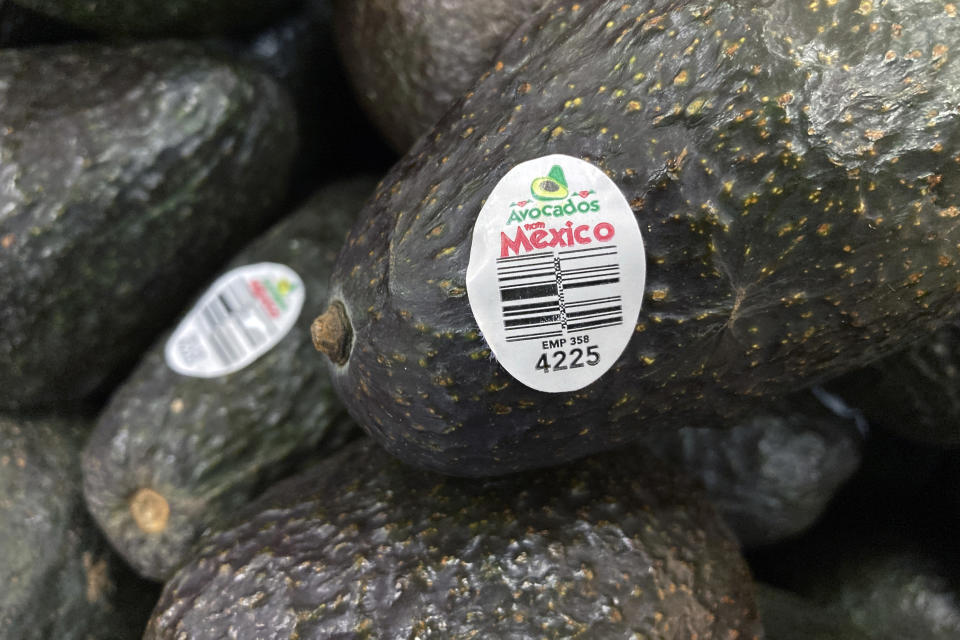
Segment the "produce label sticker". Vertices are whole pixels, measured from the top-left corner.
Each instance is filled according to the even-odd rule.
[[[544,392],[566,392],[580,389],[597,380],[618,360],[633,334],[642,301],[647,265],[641,234],[628,202],[613,181],[594,165],[568,155],[550,155],[518,164],[501,179],[489,195],[475,223],[466,281],[470,307],[484,336],[501,365],[519,382]]]
[[[304,300],[304,286],[299,276],[287,266],[274,263],[259,263],[233,269],[217,279],[180,323],[165,345],[165,359],[171,369],[186,376],[212,378],[235,372],[247,366],[274,347],[290,330],[299,316]]]

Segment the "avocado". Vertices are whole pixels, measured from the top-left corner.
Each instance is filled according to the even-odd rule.
[[[226,269],[264,262],[284,264],[301,277],[305,292],[305,303],[293,328],[274,347],[241,370],[207,379],[174,372],[164,356],[170,333],[157,342],[103,410],[83,454],[84,491],[88,506],[115,548],[142,576],[163,581],[184,561],[199,534],[243,506],[269,482],[288,472],[299,457],[337,448],[347,432],[355,429],[335,395],[323,363],[314,355],[309,332],[310,321],[326,299],[328,277],[346,230],[375,184],[373,180],[360,178],[326,186],[304,205],[235,257]]]
[[[206,53],[201,46],[169,41],[121,47],[85,44],[0,51],[0,156],[3,166],[0,197],[0,407],[10,408],[57,404],[97,392],[137,358],[216,267],[271,221],[286,191],[287,177],[296,147],[295,119],[288,98],[272,81],[257,72]]]
[[[0,640],[125,640],[140,636],[152,603],[143,601],[155,595],[131,581],[86,512],[82,500],[79,459],[81,442],[89,425],[82,419],[62,417],[0,417],[0,585]]]
[[[562,168],[556,164],[551,170],[548,176],[535,178],[531,186],[531,195],[538,200],[544,201],[553,200],[561,200],[567,198],[569,194]]]
[[[960,446],[960,320],[955,318],[931,336],[908,348],[830,382],[830,386],[858,405],[874,425],[915,441],[953,449]]]
[[[127,0],[99,0],[92,2],[81,0],[13,0],[26,8],[87,30],[115,36],[139,35],[144,36],[171,35],[185,36],[220,33],[254,28],[292,4],[295,0],[164,0],[159,2]]]
[[[625,452],[543,472],[485,481],[469,481],[424,472],[401,464],[365,437],[304,474],[277,485],[237,518],[235,525],[206,535],[197,554],[167,583],[144,639],[254,637],[263,639],[378,638],[742,638],[760,637],[752,600],[752,580],[731,536],[694,484],[647,457]]]
[[[495,63],[496,54],[513,30],[543,4],[545,0],[488,0],[484,2],[461,0],[338,0],[334,3],[338,49],[360,104],[396,151],[406,152],[419,136],[429,131],[457,98],[468,90],[476,79]]]
[[[729,428],[684,427],[674,432],[643,435],[638,443],[662,460],[676,466],[702,482],[711,501],[745,547],[771,544],[804,531],[818,519],[835,493],[859,467],[863,435],[856,421],[836,414],[826,408],[810,392],[804,392],[758,408],[751,416]]]
[[[729,426],[753,406],[745,400],[781,396],[861,367],[929,333],[957,313],[959,227],[960,57],[944,54],[960,44],[949,8],[929,0],[862,5],[856,1],[801,3],[778,0],[761,5],[703,1],[645,4],[589,2],[551,4],[527,21],[497,56],[501,64],[480,80],[390,172],[352,230],[334,272],[330,311],[315,324],[317,342],[330,353],[336,389],[358,422],[396,455],[415,465],[475,477],[551,465],[638,438],[641,433],[692,426]],[[484,202],[511,168],[534,159],[546,163],[560,155],[602,170],[620,191],[642,233],[643,245],[629,244],[623,255],[645,252],[646,282],[639,316],[617,319],[630,342],[605,375],[579,390],[550,393],[529,388],[509,374],[482,334],[466,290],[474,226]],[[619,295],[640,298],[638,281],[626,278]],[[523,364],[539,376],[551,375],[533,358]],[[478,301],[499,313],[498,299]]]

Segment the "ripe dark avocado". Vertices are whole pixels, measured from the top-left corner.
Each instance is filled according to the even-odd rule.
[[[634,439],[644,430],[728,424],[750,404],[743,399],[784,394],[862,366],[926,334],[956,313],[960,258],[960,55],[960,32],[946,5],[935,1],[803,3],[775,0],[762,6],[700,1],[644,3],[562,2],[549,5],[524,24],[498,56],[500,62],[391,171],[351,232],[334,274],[331,313],[316,324],[316,334],[342,364],[333,366],[337,390],[356,419],[393,453],[417,465],[462,475],[496,474],[553,464]],[[594,383],[575,392],[549,394],[526,388],[501,368],[480,334],[465,292],[473,226],[481,205],[508,170],[523,161],[556,153],[580,158],[602,169],[622,191],[643,233],[647,265],[645,297],[632,340],[610,371]],[[330,319],[350,330],[331,330]]]
[[[417,638],[428,639],[515,638],[682,639],[697,637],[755,639],[760,632],[752,601],[752,580],[734,541],[694,484],[635,452],[598,458],[544,472],[494,480],[469,481],[412,469],[395,460],[368,439],[360,440],[300,477],[281,483],[239,516],[236,525],[206,536],[196,556],[167,583],[144,640],[238,638],[319,640],[325,638]]]
[[[169,41],[130,46],[69,45],[0,51],[0,290],[0,408],[60,403],[91,394],[120,369],[130,366],[216,267],[272,219],[287,187],[287,176],[296,147],[296,122],[287,96],[263,74],[207,54],[200,46]]]
[[[302,278],[306,294],[303,308],[295,326],[275,347],[241,370],[214,378],[189,377],[172,371],[163,357],[167,334],[152,348],[102,412],[83,455],[84,491],[88,506],[114,546],[142,576],[164,581],[184,562],[201,531],[215,525],[260,493],[269,483],[289,472],[296,461],[320,448],[335,449],[347,429],[356,429],[334,394],[327,372],[312,350],[309,331],[310,321],[325,301],[330,271],[347,229],[376,183],[369,179],[356,179],[325,186],[305,205],[235,257],[228,269],[263,262],[284,263]]]
[[[126,595],[118,591],[118,561],[86,512],[83,504],[79,464],[80,446],[88,425],[84,421],[62,418],[39,418],[31,419],[0,417],[0,586],[0,640],[124,640],[137,636],[144,620],[134,620],[136,606],[122,606],[117,599]]]
[[[109,35],[193,35],[219,33],[255,27],[292,4],[293,0],[164,0],[160,1],[142,0],[14,0],[25,7],[76,26]]]
[[[511,32],[543,4],[545,0],[384,0],[338,0],[335,4],[336,31],[339,51],[360,104],[395,150],[405,153],[419,136],[429,131],[456,99],[462,95],[487,68],[495,64],[495,56]]]

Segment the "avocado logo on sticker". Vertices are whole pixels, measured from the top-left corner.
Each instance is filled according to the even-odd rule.
[[[551,169],[547,176],[535,178],[531,185],[531,193],[534,198],[540,201],[564,200],[568,195],[568,186],[562,168],[558,165],[554,165]]]
[[[545,392],[568,392],[592,384],[614,365],[633,335],[645,284],[646,264],[641,233],[628,202],[613,181],[594,165],[567,155],[551,155],[518,164],[505,175],[489,194],[475,224],[467,273],[467,292],[474,317],[498,361],[511,375],[525,385]],[[515,199],[516,193],[529,190],[535,202]],[[572,194],[568,184],[576,185]]]

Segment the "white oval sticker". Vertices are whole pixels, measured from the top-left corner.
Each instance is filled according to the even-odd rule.
[[[183,375],[206,378],[222,376],[242,369],[273,348],[290,330],[299,316],[304,300],[304,286],[299,276],[287,266],[274,263],[260,263],[236,268],[219,277],[180,323],[166,344],[165,359],[170,368]]]
[[[471,309],[484,336],[501,365],[519,382],[544,392],[566,392],[583,388],[603,375],[620,356],[632,336],[642,300],[647,266],[640,230],[628,203],[616,185],[599,169],[585,161],[565,155],[551,155],[521,163],[509,171],[491,191],[475,223],[466,283]]]

